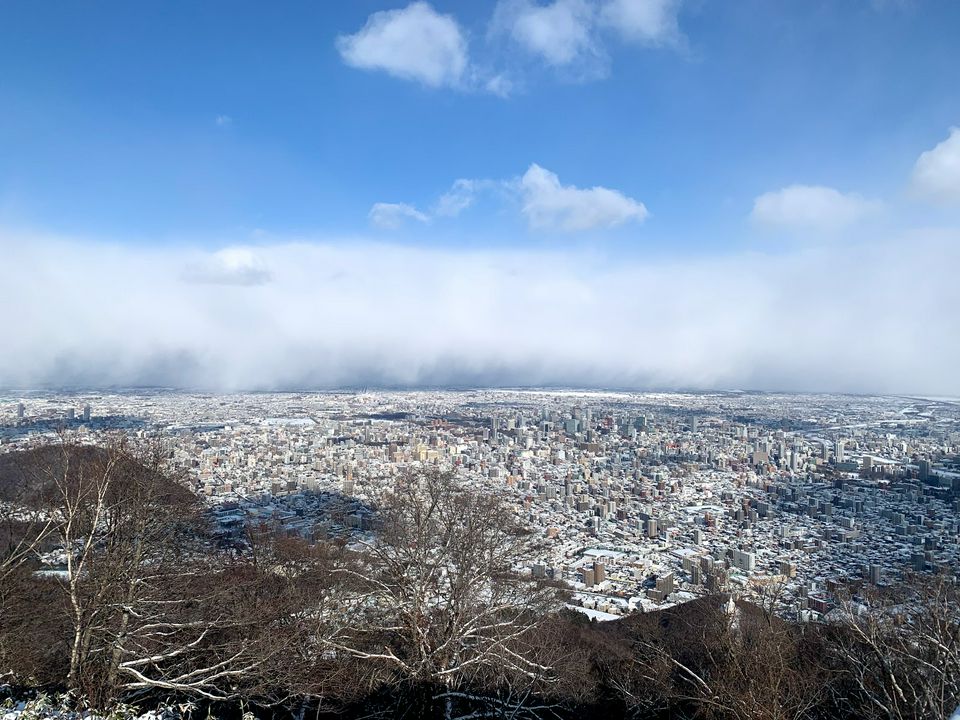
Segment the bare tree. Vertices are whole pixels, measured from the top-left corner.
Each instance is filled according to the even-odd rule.
[[[853,700],[861,717],[902,719],[913,718],[948,718],[960,705],[960,594],[955,582],[943,577],[916,576],[901,585],[884,589],[866,588],[859,597],[845,597],[836,612],[838,621],[833,628],[834,646],[851,681]]]
[[[20,454],[10,453],[0,456],[0,588],[9,575],[15,572],[23,565],[35,561],[37,554],[54,529],[54,518],[41,507],[38,501],[36,479],[30,467],[22,463]]]
[[[636,674],[630,692],[633,706],[641,713],[668,706],[677,717],[729,718],[739,720],[795,720],[812,717],[825,696],[820,666],[810,639],[799,628],[782,621],[772,613],[751,604],[714,596],[662,613],[656,625],[649,624],[636,640]]]
[[[318,710],[325,705],[333,707],[361,699],[371,689],[369,668],[361,668],[357,658],[332,652],[317,633],[325,618],[338,615],[330,591],[331,569],[342,560],[343,546],[339,543],[312,544],[299,537],[286,535],[279,528],[264,524],[247,528],[247,554],[223,580],[233,585],[225,610],[244,631],[242,636],[250,654],[259,659],[259,665],[245,677],[248,692],[265,702],[293,707],[302,715],[308,707]]]
[[[259,661],[249,656],[243,644],[220,642],[234,621],[217,614],[216,593],[204,580],[219,569],[204,542],[199,508],[193,494],[166,471],[161,443],[135,449],[121,436],[101,447],[80,445],[67,439],[29,454],[20,461],[28,466],[36,503],[50,523],[49,535],[58,545],[69,627],[67,685],[97,704],[109,703],[120,693],[127,694],[155,690],[197,694],[211,699],[225,697],[235,679]],[[225,656],[221,650],[229,644],[234,650]]]
[[[32,573],[38,566],[37,558],[53,534],[55,526],[54,517],[41,506],[37,490],[38,486],[29,464],[24,464],[20,453],[0,454],[0,663],[6,664],[14,650],[12,644],[18,634],[22,633],[21,623],[24,603],[31,593],[28,585],[32,580]],[[23,653],[17,655],[17,662],[23,662]]]
[[[432,472],[404,477],[377,498],[378,526],[375,542],[364,543],[360,552],[345,553],[331,572],[334,580],[332,594],[319,616],[318,635],[328,650],[364,661],[371,674],[368,681],[404,684],[416,695],[422,712],[453,717],[462,708],[484,707],[488,714],[516,712],[533,689],[552,682],[552,668],[534,653],[536,634],[560,602],[559,590],[514,572],[514,565],[527,551],[532,538],[519,526],[513,513],[495,498],[468,490],[450,474]],[[494,677],[501,688],[514,688],[506,699],[476,692]]]

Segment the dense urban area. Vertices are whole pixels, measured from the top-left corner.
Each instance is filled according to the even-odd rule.
[[[836,592],[851,581],[877,586],[899,581],[906,573],[955,574],[958,564],[958,511],[960,507],[960,401],[946,398],[878,397],[737,392],[647,393],[558,390],[506,390],[208,395],[158,390],[104,393],[38,393],[4,398],[0,418],[0,450],[7,452],[54,441],[65,434],[82,443],[98,444],[116,433],[164,440],[173,466],[185,471],[192,489],[204,499],[224,544],[252,523],[268,522],[311,543],[337,538],[359,542],[372,533],[370,498],[401,474],[428,468],[454,471],[467,484],[506,501],[522,524],[543,540],[526,556],[514,558],[515,569],[531,577],[558,580],[573,590],[568,604],[600,621],[662,608],[720,591],[751,601],[774,597],[779,615],[800,620],[820,618],[836,605]]]

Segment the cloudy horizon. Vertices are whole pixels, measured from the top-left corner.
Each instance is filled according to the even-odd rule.
[[[959,5],[902,2],[786,3],[673,0],[497,0],[467,5],[449,0],[291,5],[286,14],[240,3],[227,15],[212,6],[137,7],[110,0],[92,10],[68,5],[48,14],[24,3],[0,8],[0,59],[9,69],[0,96],[0,281],[6,305],[0,388],[162,386],[220,391],[389,386],[578,386],[647,389],[723,389],[960,395],[960,106],[960,95],[944,83],[944,68],[960,66]]]
[[[166,386],[221,391],[386,386],[578,386],[650,389],[715,389],[960,394],[955,362],[960,352],[954,309],[960,306],[960,289],[952,279],[960,264],[960,233],[937,231],[910,232],[883,242],[803,246],[776,252],[754,250],[694,260],[665,259],[627,262],[598,250],[475,250],[424,248],[374,242],[275,239],[209,251],[187,246],[161,248],[0,231],[0,246],[14,261],[0,268],[0,282],[20,309],[7,318],[6,348],[0,361],[0,386]]]

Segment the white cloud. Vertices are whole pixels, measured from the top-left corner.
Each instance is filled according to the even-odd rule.
[[[616,34],[623,41],[655,46],[680,44],[683,39],[677,17],[681,0],[498,0],[489,27],[489,37],[506,36],[529,54],[548,65],[565,70],[568,77],[583,80],[605,76],[609,63],[604,34]],[[438,13],[428,2],[417,0],[404,8],[374,12],[357,33],[340,35],[335,43],[344,63],[357,68],[384,71],[396,77],[419,82],[432,88],[449,87],[507,97],[522,85],[522,70],[503,58],[491,62],[489,57],[476,63],[471,57],[466,33],[453,15]]]
[[[912,177],[912,187],[919,196],[935,203],[947,205],[960,205],[960,128],[952,127],[948,137],[932,149],[922,153],[914,165]]]
[[[879,202],[865,199],[856,193],[844,194],[832,188],[820,186],[794,185],[782,189],[765,193],[755,199],[750,219],[758,225],[776,229],[799,231],[815,231],[829,233],[847,228],[877,212],[881,207]]]
[[[649,213],[643,204],[617,191],[602,187],[582,188],[560,185],[559,176],[533,163],[519,181],[519,189],[523,203],[523,211],[531,228],[540,229],[557,229],[570,232],[619,226],[629,221],[643,221]]]
[[[271,275],[266,265],[253,249],[244,247],[232,247],[223,249],[210,255],[203,255],[196,260],[187,264],[182,275],[183,280],[190,283],[203,284],[249,286],[265,284],[271,280]]]
[[[953,276],[960,265],[960,234],[927,234],[827,247],[670,260],[600,255],[596,248],[581,251],[459,250],[349,242],[276,240],[247,249],[273,274],[271,282],[255,287],[183,283],[184,267],[219,263],[232,256],[164,244],[121,244],[10,232],[0,228],[0,286],[29,312],[7,313],[0,363],[0,387],[139,385],[144,384],[229,390],[398,384],[565,385],[779,389],[917,393],[960,396],[956,359],[960,354],[960,287]],[[903,277],[925,277],[925,292],[901,293]],[[802,327],[784,318],[818,318]],[[870,282],[850,282],[850,267]],[[803,283],[784,282],[783,277],[803,277]]]
[[[233,122],[232,116],[221,114],[216,116],[215,121],[216,125],[222,127],[230,126]]]
[[[504,98],[509,96],[515,91],[515,83],[506,74],[499,73],[482,82],[483,89],[492,94]]]
[[[412,219],[425,224],[430,220],[429,216],[406,203],[388,203],[378,202],[373,205],[368,216],[371,223],[376,226],[385,229],[397,229],[403,224],[405,220]]]
[[[467,41],[457,21],[451,16],[438,13],[427,2],[413,2],[405,8],[373,13],[357,34],[338,36],[336,44],[343,61],[354,67],[370,70],[381,70],[400,78],[417,81],[431,87],[460,86],[469,63]]]
[[[676,44],[682,37],[678,23],[678,14],[681,0],[609,0],[602,5],[599,17],[599,23],[618,32],[624,40],[653,45]]]
[[[520,202],[522,212],[530,228],[571,232],[617,227],[629,221],[642,222],[649,214],[644,204],[617,191],[603,187],[582,188],[561,185],[557,175],[536,164],[531,164],[523,176],[509,180],[472,179],[462,178],[455,181],[449,190],[439,197],[430,213],[425,213],[406,203],[376,203],[368,215],[374,225],[387,229],[398,229],[407,218],[426,223],[436,218],[454,218],[473,205],[481,194],[499,195],[501,199]]]
[[[582,79],[606,75],[608,61],[604,31],[615,34],[624,42],[653,46],[680,45],[684,39],[677,23],[681,0],[553,0],[544,4],[537,0],[499,0],[491,24],[492,34],[505,34],[527,52],[541,59],[550,66],[572,70]]]
[[[478,191],[485,183],[476,180],[466,179],[458,179],[453,184],[451,188],[439,198],[434,211],[435,215],[443,217],[455,217],[474,203]]]
[[[558,0],[543,6],[532,0],[501,0],[496,7],[493,24],[498,30],[508,32],[512,39],[527,51],[540,57],[550,65],[563,66],[596,54],[598,50],[594,42],[592,29],[595,12],[595,6],[585,0]]]
[[[414,206],[404,203],[377,203],[373,205],[368,216],[372,224],[383,229],[398,229],[406,220],[411,219],[427,224],[436,218],[454,218],[473,205],[479,193],[500,185],[492,181],[460,178],[456,180],[447,192],[440,196],[429,213],[417,210]]]

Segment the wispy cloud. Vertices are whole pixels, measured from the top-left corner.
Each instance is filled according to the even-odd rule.
[[[399,203],[375,203],[369,214],[372,224],[385,229],[398,229],[405,218],[411,218],[425,223],[435,218],[455,217],[473,205],[479,194],[493,191],[518,203],[530,229],[573,232],[614,228],[628,222],[642,222],[649,214],[644,204],[616,190],[600,186],[581,188],[571,185],[562,185],[556,174],[534,163],[521,177],[505,180],[459,179],[438,199],[430,213],[423,212],[410,205]]]
[[[613,39],[623,43],[653,47],[683,47],[685,39],[679,27],[680,0],[554,0],[544,3],[537,0],[499,0],[491,22],[491,37],[506,36],[519,48],[548,66],[564,70],[569,77],[584,80],[605,76],[609,70],[608,46]]]
[[[601,6],[598,22],[602,26],[616,31],[623,40],[653,46],[681,46],[685,39],[679,28],[678,16],[682,0],[609,0]]]
[[[483,188],[490,184],[484,181],[468,179],[458,179],[453,184],[450,189],[439,198],[434,209],[434,215],[442,217],[455,217],[468,208],[474,203],[477,193]]]
[[[414,207],[405,203],[394,203],[378,202],[373,205],[368,214],[370,222],[377,227],[390,230],[398,228],[403,225],[404,221],[410,219],[423,223],[429,222],[429,216],[419,211]]]
[[[492,23],[495,32],[504,32],[516,43],[527,51],[539,57],[550,66],[563,66],[599,55],[600,49],[593,32],[596,7],[586,0],[559,0],[543,5],[531,0],[499,0]]]

